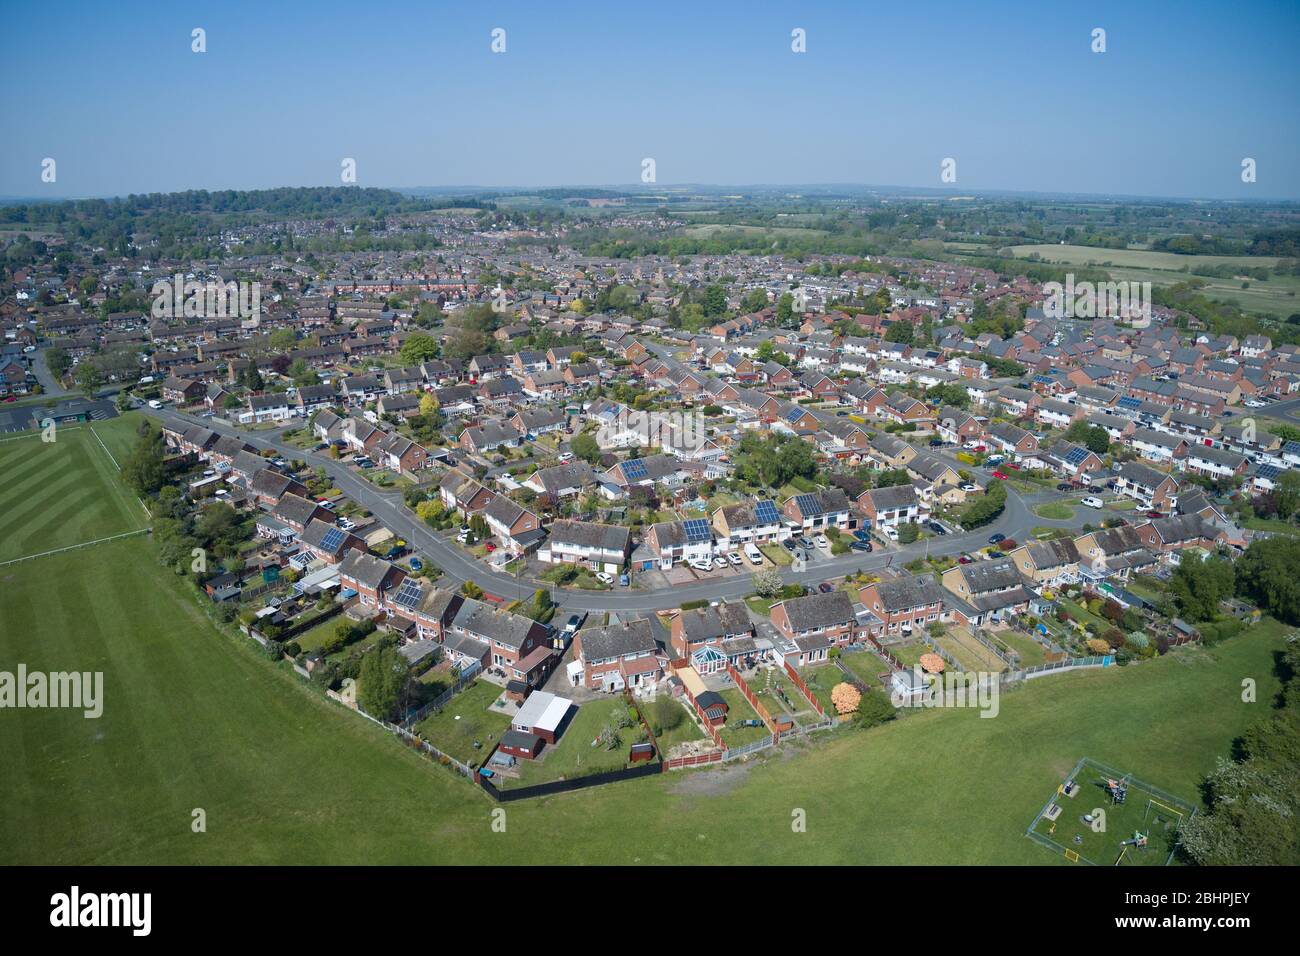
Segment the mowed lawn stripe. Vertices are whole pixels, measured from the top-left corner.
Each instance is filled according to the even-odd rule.
[[[56,442],[46,443],[35,437],[0,449],[0,560],[9,560],[143,528],[148,522],[138,502],[124,490],[106,454],[89,430],[60,433]]]

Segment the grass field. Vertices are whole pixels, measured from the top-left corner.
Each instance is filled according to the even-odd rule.
[[[466,782],[420,758],[377,727],[314,694],[286,666],[272,667],[244,641],[216,632],[178,579],[160,573],[145,540],[130,539],[0,570],[1,658],[37,669],[90,668],[105,671],[105,711],[98,721],[67,711],[10,712],[0,739],[1,863],[518,863],[522,862],[1047,863],[1052,855],[1023,836],[1026,826],[1081,754],[1128,769],[1174,793],[1194,795],[1200,778],[1265,706],[1240,703],[1240,679],[1252,675],[1264,702],[1277,690],[1271,663],[1285,629],[1271,621],[1211,650],[1183,649],[1152,663],[1043,678],[1003,698],[998,719],[978,719],[972,711],[927,711],[870,731],[847,731],[791,758],[717,770],[678,773],[511,805],[508,835],[491,832],[490,802]],[[807,809],[810,832],[794,836],[787,825],[791,805]],[[192,809],[207,811],[208,833],[191,833]]]
[[[0,531],[0,562],[144,528],[148,520],[139,502],[122,487],[111,459],[88,425],[59,427],[54,442],[43,442],[38,434],[0,441]],[[119,431],[107,429],[106,435],[116,441]]]
[[[1021,668],[1030,668],[1046,662],[1046,649],[1036,640],[1020,632],[1010,629],[996,632],[995,639],[1001,641],[1019,654]]]
[[[870,688],[875,689],[880,687],[879,676],[889,671],[889,666],[873,653],[864,651],[860,652],[843,653],[841,659],[857,678]]]

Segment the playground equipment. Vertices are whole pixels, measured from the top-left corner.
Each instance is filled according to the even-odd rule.
[[[1132,839],[1121,841],[1121,850],[1119,855],[1116,859],[1114,865],[1118,866],[1122,864],[1131,847],[1141,850],[1146,849],[1148,844],[1148,836],[1136,830]]]
[[[1131,775],[1126,775],[1118,780],[1111,778],[1104,778],[1104,786],[1111,798],[1113,805],[1125,803],[1131,778]]]
[[[1181,828],[1185,812],[1152,798],[1147,800],[1147,805],[1144,811],[1143,822],[1146,823],[1149,818],[1154,826],[1163,826],[1167,827],[1169,822],[1175,823],[1175,829]],[[1170,821],[1164,820],[1164,814],[1169,814]]]

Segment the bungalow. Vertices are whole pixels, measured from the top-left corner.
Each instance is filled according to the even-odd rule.
[[[562,433],[566,430],[568,418],[564,411],[557,409],[538,408],[520,410],[508,419],[508,423],[519,431],[522,436],[529,437],[553,433]]]
[[[458,438],[459,446],[470,453],[482,454],[505,447],[518,447],[522,442],[522,437],[518,430],[496,421],[488,420],[477,426],[464,429]]]

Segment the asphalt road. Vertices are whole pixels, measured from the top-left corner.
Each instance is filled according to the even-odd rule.
[[[603,592],[565,590],[494,571],[435,533],[406,508],[400,492],[379,490],[346,464],[280,441],[278,432],[246,433],[168,408],[161,410],[145,409],[148,415],[173,424],[196,424],[223,434],[238,435],[259,449],[271,449],[290,459],[302,459],[312,466],[323,466],[341,492],[367,509],[419,553],[441,568],[447,578],[457,582],[472,580],[487,592],[512,599],[529,595],[539,587],[548,587],[561,608],[588,611],[650,611],[675,607],[692,600],[740,599],[753,593],[752,577],[748,574],[730,575],[693,584],[655,590],[622,587]],[[1021,541],[1038,525],[1076,529],[1094,515],[1082,513],[1089,509],[1077,509],[1074,518],[1063,522],[1040,518],[1031,511],[1031,505],[1063,496],[1052,492],[1033,495],[1028,501],[1008,486],[1007,506],[997,520],[975,531],[927,538],[907,546],[865,554],[857,552],[818,560],[803,572],[781,569],[783,581],[811,586],[853,572],[901,565],[928,554],[953,555],[982,548],[994,532]],[[992,481],[988,469],[981,469],[981,476]]]

